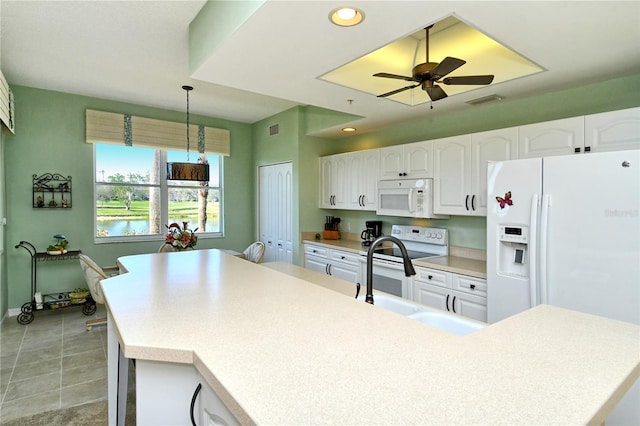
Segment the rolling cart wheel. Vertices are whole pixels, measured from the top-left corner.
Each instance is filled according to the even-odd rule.
[[[34,318],[34,314],[30,312],[28,313],[22,313],[17,316],[17,322],[22,325],[26,325],[32,322]]]
[[[27,302],[23,304],[21,308],[21,312],[24,314],[31,314],[33,311],[33,302]],[[31,322],[30,320],[29,322]]]
[[[83,314],[88,316],[93,314],[96,312],[97,308],[95,302],[87,302],[83,305],[82,310]]]

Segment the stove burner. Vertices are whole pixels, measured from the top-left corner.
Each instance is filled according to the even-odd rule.
[[[374,258],[376,254],[386,256],[396,257],[401,259],[402,257],[401,253],[399,248],[394,247],[385,247],[374,250]],[[421,252],[412,250],[407,250],[410,259],[416,259],[437,256],[437,254]]]

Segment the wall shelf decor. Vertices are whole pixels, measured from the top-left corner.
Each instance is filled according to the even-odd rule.
[[[33,208],[71,208],[72,204],[72,180],[71,176],[64,177],[63,175],[56,173],[46,173],[39,176],[33,174],[32,200],[33,204]]]

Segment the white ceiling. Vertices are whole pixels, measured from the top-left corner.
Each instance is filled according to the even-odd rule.
[[[482,108],[468,105],[466,101],[496,93],[506,101],[640,72],[640,1],[634,1],[466,1],[349,1],[364,11],[365,19],[361,25],[350,28],[338,27],[328,21],[328,13],[345,1],[267,1],[234,33],[223,42],[193,74],[189,75],[188,28],[205,1],[19,1],[1,0],[1,69],[10,83],[181,111],[185,109],[185,95],[180,85],[191,84],[196,88],[190,97],[192,113],[252,123],[297,105],[312,105],[365,117],[349,124],[365,132],[391,124],[467,108]],[[396,40],[403,38],[450,15],[468,23],[493,39],[543,68],[544,72],[479,88],[435,102],[432,111],[428,103],[410,106],[325,81],[319,77]],[[328,129],[317,134],[325,136],[340,136],[339,129]],[[414,88],[417,96],[426,94]]]

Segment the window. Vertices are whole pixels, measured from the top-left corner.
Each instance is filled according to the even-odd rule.
[[[185,162],[185,151],[168,151],[150,148],[95,143],[95,183],[94,187],[95,209],[95,242],[155,240],[164,239],[167,224],[187,222],[190,230],[197,228],[199,236],[219,236],[223,235],[222,198],[222,156],[215,154],[199,154],[205,157],[210,167],[210,180],[206,183],[187,181],[166,181],[166,162]],[[195,163],[198,159],[198,154],[192,154],[189,160]]]

